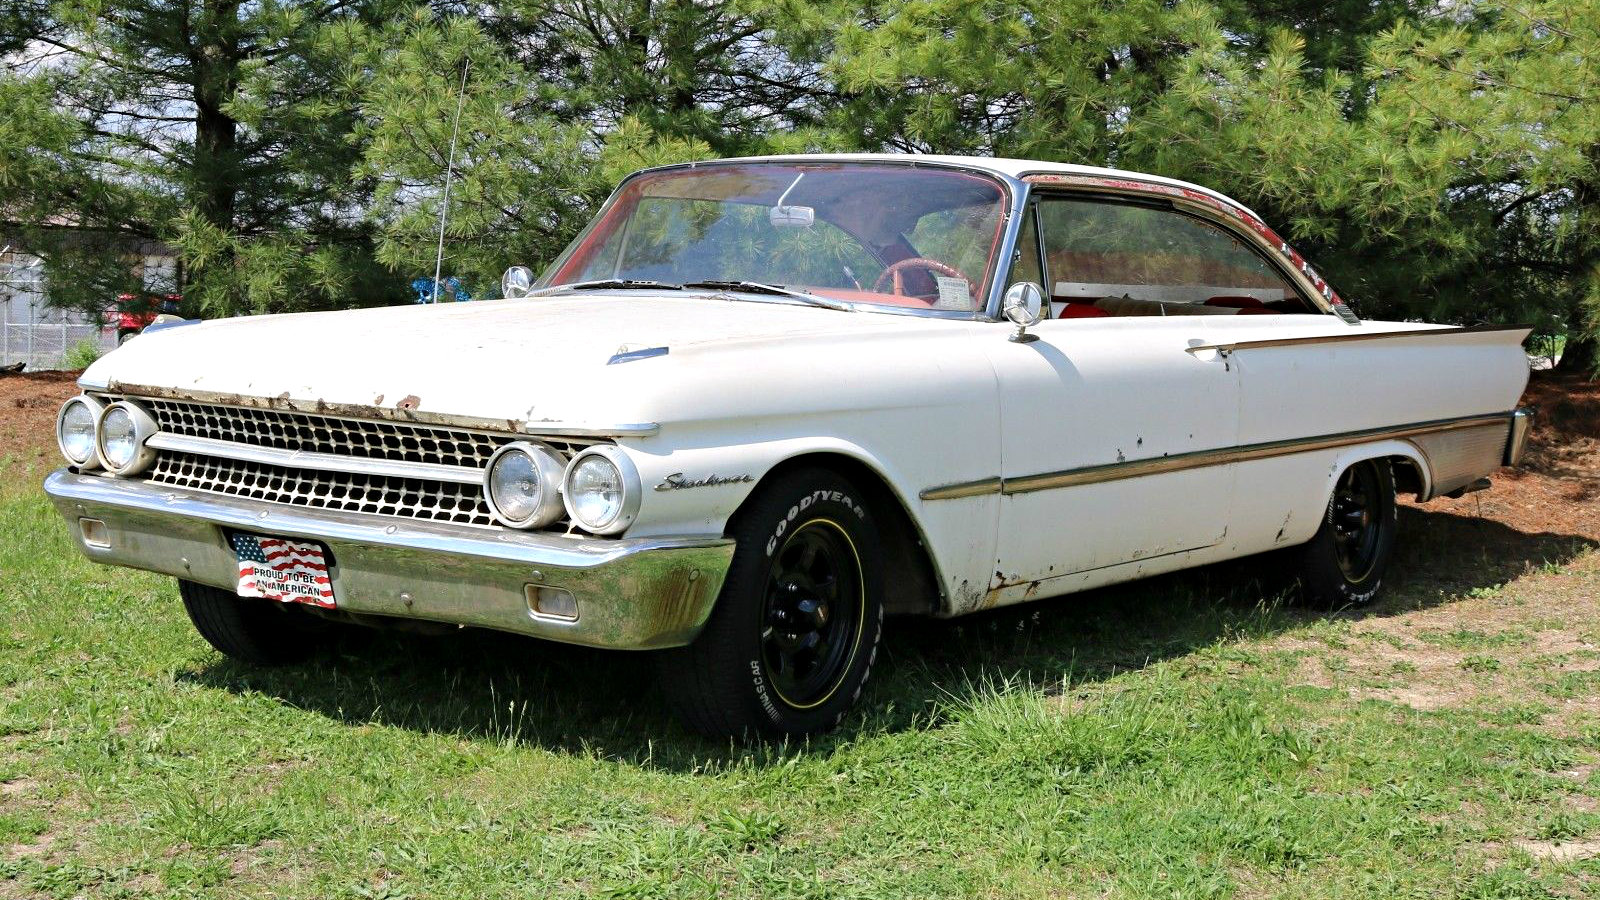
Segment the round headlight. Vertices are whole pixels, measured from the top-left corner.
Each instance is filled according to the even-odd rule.
[[[146,446],[146,442],[158,429],[152,416],[142,408],[127,401],[119,401],[108,406],[102,411],[98,423],[96,443],[99,462],[114,474],[121,475],[133,474],[144,469],[154,460],[155,452]]]
[[[580,453],[567,468],[563,491],[566,510],[579,527],[596,534],[616,534],[626,529],[635,518],[640,499],[639,480],[636,470],[627,456],[615,447],[597,446]]]
[[[535,528],[547,525],[559,518],[563,509],[559,491],[564,462],[557,453],[545,445],[519,441],[501,447],[491,458],[485,477],[485,496],[492,511],[500,522],[514,528]]]
[[[512,266],[503,272],[502,281],[502,297],[510,299],[518,299],[526,296],[532,291],[533,276],[530,270],[523,266]]]
[[[59,449],[69,462],[79,466],[97,465],[95,434],[96,423],[104,405],[89,396],[78,396],[70,399],[63,405],[58,415],[57,433]]]

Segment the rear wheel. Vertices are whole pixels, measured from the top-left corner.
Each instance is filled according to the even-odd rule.
[[[257,598],[243,598],[223,589],[179,579],[179,591],[190,619],[201,636],[217,650],[234,659],[257,665],[273,665],[295,662],[310,656],[320,645],[329,626],[295,605]]]
[[[706,627],[692,645],[660,653],[663,684],[678,713],[695,729],[710,735],[800,735],[834,728],[858,699],[874,662],[882,628],[880,551],[872,517],[855,486],[833,472],[800,469],[763,488],[729,529],[737,547],[724,587]]]
[[[1371,603],[1379,592],[1395,540],[1398,514],[1392,469],[1387,460],[1374,459],[1357,462],[1345,470],[1338,479],[1319,530],[1309,542],[1298,549],[1295,571],[1306,602],[1330,608],[1357,607]]]

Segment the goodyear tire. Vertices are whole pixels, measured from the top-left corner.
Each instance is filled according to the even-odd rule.
[[[257,598],[242,598],[226,590],[179,579],[180,595],[193,625],[206,641],[223,654],[239,661],[256,665],[276,665],[299,661],[311,655],[321,645],[327,626],[295,606]]]
[[[857,702],[874,663],[882,630],[880,551],[873,517],[856,486],[827,469],[793,470],[762,487],[729,526],[737,547],[723,589],[708,623],[692,645],[661,653],[663,684],[676,710],[691,727],[710,736],[795,736],[831,730]]]
[[[1357,462],[1340,474],[1318,531],[1308,543],[1297,549],[1294,568],[1305,603],[1331,609],[1358,607],[1370,604],[1378,596],[1395,541],[1398,511],[1392,468],[1387,460],[1376,459]]]

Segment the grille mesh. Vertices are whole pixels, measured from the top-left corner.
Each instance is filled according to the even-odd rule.
[[[307,451],[386,460],[433,463],[482,468],[497,448],[513,437],[434,426],[340,418],[318,415],[162,400],[145,400],[162,431],[180,435],[210,438],[293,451]],[[587,445],[553,441],[557,448],[569,452]]]
[[[331,509],[475,525],[494,524],[479,486],[438,481],[299,469],[186,453],[162,452],[152,472],[151,480],[176,486],[304,507]]]
[[[376,460],[447,465],[483,469],[496,450],[516,437],[440,426],[387,422],[149,398],[136,398],[152,412],[162,432],[289,451],[312,452]],[[162,450],[149,476],[152,481],[181,487],[298,506],[484,526],[495,525],[479,485],[348,472],[322,471]],[[537,438],[568,457],[597,441]],[[564,516],[544,530],[571,531],[571,524]]]

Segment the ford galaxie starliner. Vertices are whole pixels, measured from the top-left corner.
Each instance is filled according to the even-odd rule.
[[[65,467],[45,487],[90,559],[173,575],[198,632],[224,654],[261,664],[298,658],[331,623],[474,625],[589,646],[655,651],[665,692],[690,724],[710,733],[801,734],[836,725],[867,683],[886,614],[950,617],[1271,550],[1291,563],[1302,597],[1334,606],[1367,604],[1378,591],[1396,534],[1396,491],[1426,499],[1476,489],[1497,466],[1517,464],[1531,419],[1515,407],[1529,374],[1521,327],[1459,327],[1361,320],[1289,245],[1247,208],[1206,188],[1133,172],[1000,159],[851,155],[729,160],[651,169],[629,177],[544,275],[509,269],[499,301],[244,318],[154,329],[90,367],[58,419]]]

